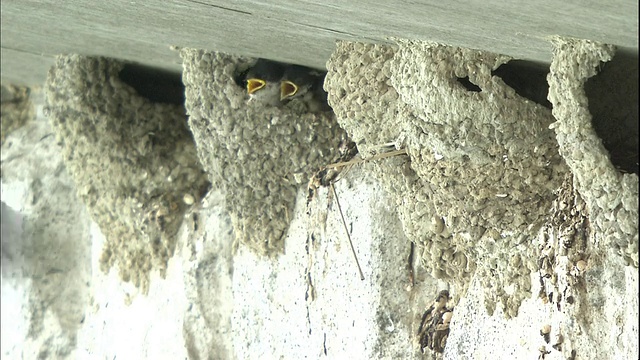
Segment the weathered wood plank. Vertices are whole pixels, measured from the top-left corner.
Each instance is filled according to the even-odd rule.
[[[497,0],[441,3],[435,0],[413,1],[388,1],[374,0],[352,1],[328,0],[320,2],[307,0],[289,0],[266,2],[240,0],[122,1],[98,2],[83,0],[61,2],[51,1],[2,1],[1,23],[3,56],[2,79],[16,79],[10,74],[26,74],[26,66],[35,67],[24,58],[33,58],[30,54],[45,54],[44,60],[58,53],[75,53],[104,55],[140,62],[167,69],[180,70],[178,55],[169,49],[170,45],[196,47],[252,56],[258,56],[322,68],[333,49],[335,39],[358,39],[366,41],[384,41],[390,37],[422,39],[494,51],[525,59],[548,62],[550,58],[550,45],[544,40],[545,36],[557,34],[591,39],[637,49],[638,29],[638,1],[614,0],[605,5],[600,1],[573,0],[561,2],[551,0],[502,2]],[[46,74],[39,70],[30,72],[24,82],[41,82]]]

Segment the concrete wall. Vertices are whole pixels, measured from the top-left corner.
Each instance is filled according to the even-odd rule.
[[[554,5],[469,3],[463,5],[367,3],[356,11],[340,3],[320,6],[302,2],[274,5],[227,2],[222,5],[191,2],[166,4],[84,3],[2,2],[2,79],[39,85],[51,68],[44,93],[35,88],[29,93],[36,109],[23,102],[24,92],[3,86],[2,207],[2,358],[337,358],[467,358],[621,359],[638,358],[638,330],[637,3],[608,4],[605,17],[599,3]],[[326,87],[335,114],[308,114],[294,104],[282,109],[248,108],[243,90],[233,83],[234,69],[250,61],[250,55],[328,67]],[[305,170],[330,162],[345,131],[366,157],[390,141],[407,154],[354,166],[336,184],[337,197],[324,187],[308,202],[306,182],[290,178],[291,166]],[[451,292],[445,310],[454,314],[448,325],[432,311],[427,330],[448,334],[444,353],[420,352],[420,320],[442,289]],[[365,278],[361,281],[338,212],[339,199]],[[559,32],[631,47],[627,49],[592,41],[548,36]],[[424,41],[388,41],[387,36],[434,40],[475,49],[459,48]],[[170,72],[126,66],[120,60],[135,60]],[[266,214],[273,217],[282,238],[260,223]],[[70,55],[52,59],[60,51],[121,58]],[[535,61],[517,62],[487,49]],[[17,126],[4,127],[7,114],[15,115]],[[363,38],[386,44],[333,41]],[[301,141],[309,134],[321,135],[318,143]],[[255,199],[264,188],[281,190]],[[173,52],[168,45],[196,47]],[[265,163],[271,168],[263,174],[255,167]],[[176,80],[181,69],[186,92]],[[207,196],[204,172],[212,183]]]

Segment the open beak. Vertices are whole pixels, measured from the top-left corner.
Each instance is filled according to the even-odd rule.
[[[266,82],[264,80],[258,79],[248,79],[247,82],[247,93],[250,95],[266,86]]]
[[[280,97],[281,101],[285,99],[294,96],[297,92],[299,87],[292,82],[290,81],[284,81],[282,82],[281,83],[281,90]]]

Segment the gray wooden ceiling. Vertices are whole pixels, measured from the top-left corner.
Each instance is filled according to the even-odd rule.
[[[234,0],[165,1],[155,0],[123,1],[49,1],[7,0],[1,2],[1,80],[29,84],[42,83],[56,53],[74,53],[101,55],[130,60],[162,68],[180,71],[180,60],[170,46],[195,47],[243,55],[261,57],[322,68],[338,39],[384,42],[393,37],[428,40],[504,53],[518,58],[546,62],[550,61],[550,45],[543,38],[556,34],[596,40],[631,48],[638,52],[638,0],[595,1],[591,0],[557,0],[521,1],[479,0],[456,1],[428,0],[327,0],[321,1],[299,0],[264,1]]]

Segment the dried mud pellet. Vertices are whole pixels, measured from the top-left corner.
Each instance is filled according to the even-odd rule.
[[[443,232],[445,224],[441,216],[433,216],[431,220],[432,231],[436,234],[439,234]]]
[[[190,194],[184,194],[183,198],[183,202],[187,205],[193,205],[195,201],[194,197]]]
[[[551,331],[551,325],[547,324],[541,328],[540,332],[542,335],[549,334]]]

